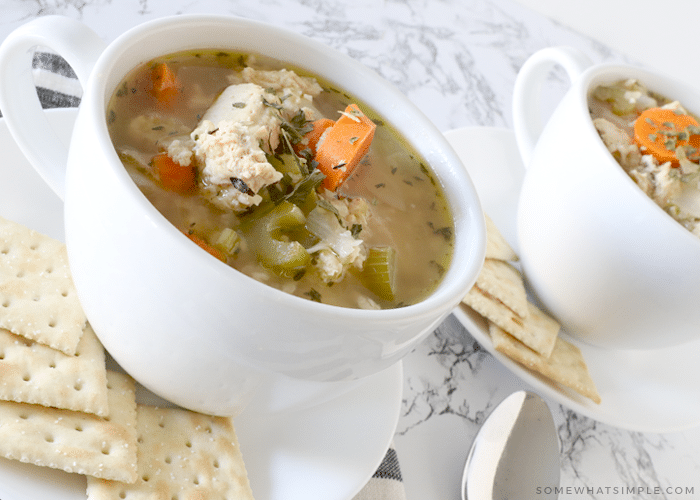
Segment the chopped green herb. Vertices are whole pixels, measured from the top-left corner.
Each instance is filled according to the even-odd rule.
[[[431,259],[430,264],[436,267],[437,271],[439,276],[443,276],[445,272],[445,267],[439,263],[434,260],[432,260]]]
[[[310,291],[304,293],[304,295],[308,296],[312,301],[321,302],[321,294],[316,290],[312,288]]]
[[[451,241],[453,237],[453,233],[452,228],[447,226],[439,228],[435,228],[433,222],[428,222],[429,227],[433,230],[434,234],[442,236],[447,242]]]
[[[275,109],[279,111],[282,110],[282,106],[278,104],[269,102],[267,99],[263,98],[262,99],[263,105]]]
[[[310,193],[315,190],[322,183],[325,176],[320,170],[315,170],[307,176],[295,186],[291,193],[285,196],[283,199],[297,205],[301,205],[307,198]]]
[[[122,97],[128,94],[128,88],[126,82],[124,82],[124,84],[120,87],[116,93],[117,98],[118,97]]]

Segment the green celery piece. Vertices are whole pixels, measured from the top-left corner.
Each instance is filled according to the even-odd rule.
[[[248,231],[249,240],[261,265],[272,270],[276,274],[281,277],[292,278],[308,266],[312,259],[304,247],[298,241],[282,239],[283,235],[296,231],[303,227],[305,220],[304,215],[300,208],[290,202],[284,201],[265,214],[250,223]]]
[[[271,156],[273,155],[268,156],[269,163],[278,171],[283,174],[295,175],[300,176],[302,173],[299,167],[298,160],[294,158],[295,155],[288,153],[282,153],[282,154]]]
[[[383,246],[370,248],[361,273],[361,278],[364,285],[371,291],[379,297],[387,301],[393,301],[395,298],[395,283],[396,253],[394,247]]]

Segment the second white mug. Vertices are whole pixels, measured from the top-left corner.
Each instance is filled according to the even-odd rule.
[[[567,47],[554,47],[535,53],[523,66],[517,78],[513,100],[515,132],[527,170],[519,202],[517,225],[523,270],[531,288],[544,305],[563,325],[567,333],[589,344],[610,349],[658,349],[700,339],[700,240],[660,208],[641,190],[607,150],[593,124],[588,105],[589,94],[597,86],[627,79],[636,79],[650,89],[670,99],[678,100],[690,111],[700,111],[700,92],[655,72],[624,65],[593,65],[584,54]],[[536,97],[546,76],[557,65],[563,66],[572,81],[570,88],[544,127],[538,121],[541,111],[536,104]]]

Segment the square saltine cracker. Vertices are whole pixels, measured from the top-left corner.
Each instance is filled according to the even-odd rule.
[[[0,400],[34,404],[96,414],[103,417],[109,414],[106,368],[104,348],[88,323],[73,356],[69,355],[0,328]]]
[[[158,499],[170,500],[174,498],[182,500],[188,499],[207,500],[223,499],[254,500],[242,455],[231,418],[209,416],[178,408],[159,408],[151,406],[138,405],[137,427],[138,431],[138,480],[133,484],[127,484],[88,477],[87,500]]]
[[[10,459],[79,474],[133,483],[137,477],[137,445],[135,383],[130,377],[119,372],[108,371],[108,382],[110,415],[107,419],[90,414],[21,403],[0,401],[0,456]]]
[[[79,301],[69,268],[65,244],[22,225],[0,217],[0,327],[46,345],[70,355],[74,354],[86,324],[86,317]]]

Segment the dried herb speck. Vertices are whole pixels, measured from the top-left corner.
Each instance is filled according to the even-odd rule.
[[[252,196],[255,194],[244,181],[240,179],[235,177],[231,177],[230,180],[232,184],[235,188],[241,192],[246,194]]]
[[[310,300],[321,303],[321,294],[316,290],[312,288],[309,291],[304,293],[304,295],[308,296]]]

